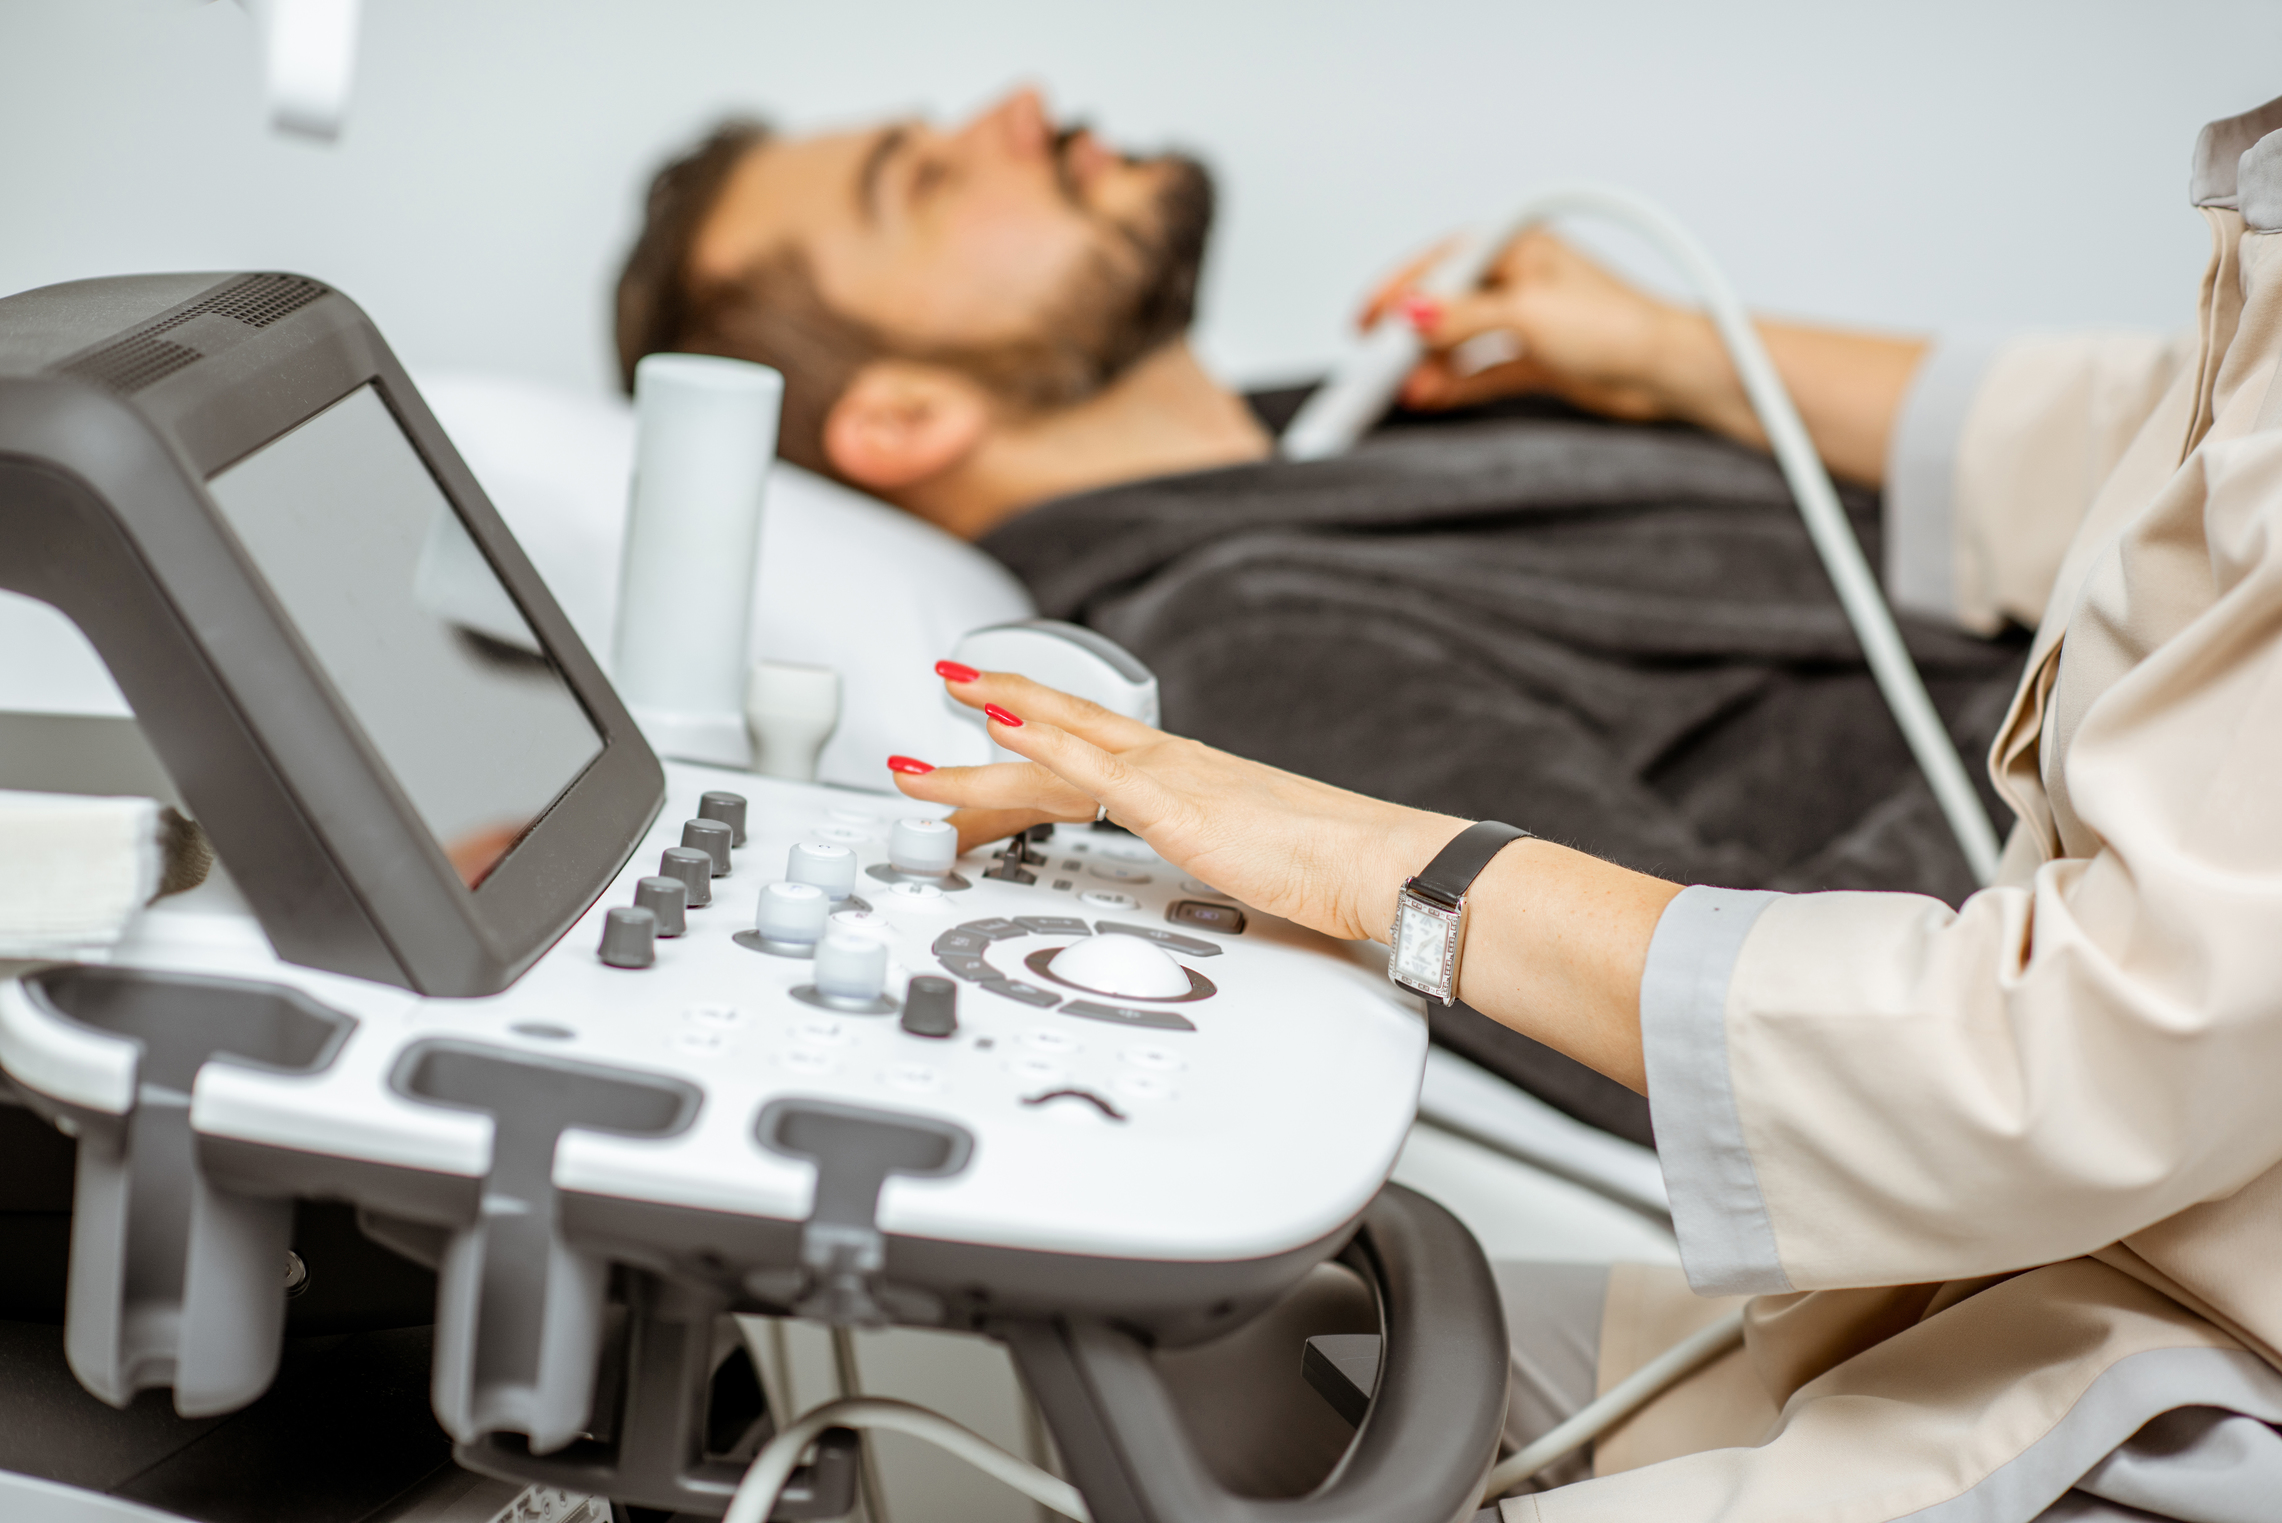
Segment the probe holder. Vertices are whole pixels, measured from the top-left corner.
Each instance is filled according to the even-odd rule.
[[[68,1045],[105,1072],[48,1092],[36,1072],[17,1071],[17,1085],[31,1106],[78,1139],[67,1300],[66,1354],[75,1376],[103,1401],[124,1408],[142,1388],[172,1384],[177,1413],[194,1418],[233,1411],[260,1396],[276,1373],[285,1321],[286,1271],[294,1221],[294,1199],[225,1188],[209,1174],[196,1148],[190,1116],[197,1075],[211,1061],[303,1074],[324,1068],[356,1023],[285,987],[187,975],[161,975],[101,967],[70,967],[34,974],[19,985],[31,1021],[46,1023],[51,1054]]]

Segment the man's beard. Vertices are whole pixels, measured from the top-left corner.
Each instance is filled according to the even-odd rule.
[[[1170,153],[1151,160],[1163,177],[1144,221],[1128,222],[1096,217],[1102,236],[1084,264],[1046,304],[1037,332],[1029,337],[941,351],[927,357],[957,367],[1024,409],[1043,411],[1075,405],[1103,391],[1142,359],[1185,333],[1194,320],[1198,283],[1215,208],[1214,184],[1201,162]],[[1065,192],[1077,201],[1075,189],[1065,177]]]

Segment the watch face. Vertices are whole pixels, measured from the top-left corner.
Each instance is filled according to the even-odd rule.
[[[1405,896],[1400,902],[1390,969],[1396,982],[1436,998],[1448,999],[1451,955],[1458,922],[1457,915]]]

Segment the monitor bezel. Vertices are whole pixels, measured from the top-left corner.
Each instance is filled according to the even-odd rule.
[[[0,478],[0,536],[79,520],[49,554],[0,570],[0,582],[56,604],[88,634],[134,708],[153,746],[277,946],[287,959],[438,995],[479,996],[503,989],[567,929],[615,876],[664,803],[664,771],[605,677],[376,329],[356,305],[332,289],[259,326],[211,314],[180,320],[231,276],[188,300],[110,332],[28,375],[0,373],[0,463],[15,466],[15,491]],[[206,482],[367,385],[374,387],[596,728],[601,750],[475,890],[464,884],[212,500]],[[168,323],[167,335],[199,350],[196,362],[128,393],[67,370],[84,356]],[[86,311],[116,310],[127,280],[82,282]]]

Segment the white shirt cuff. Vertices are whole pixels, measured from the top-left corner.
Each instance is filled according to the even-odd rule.
[[[1906,393],[1890,439],[1883,500],[1885,581],[1888,598],[1899,609],[1956,622],[1955,478],[1959,439],[1983,378],[2006,335],[1972,334],[1939,337],[1919,366]]]

